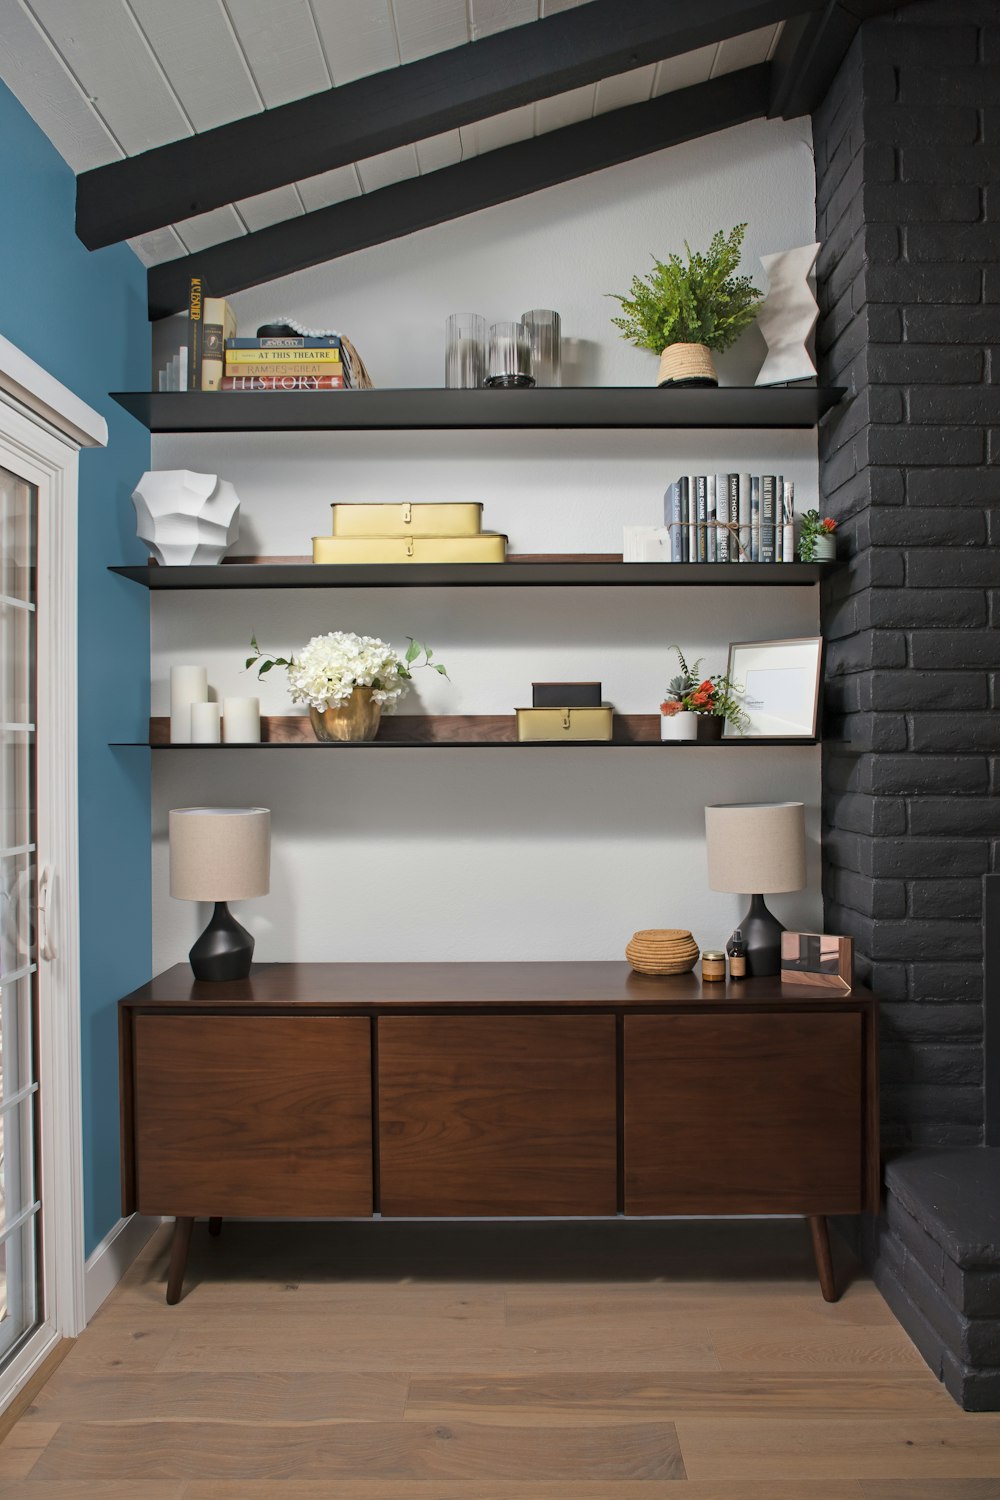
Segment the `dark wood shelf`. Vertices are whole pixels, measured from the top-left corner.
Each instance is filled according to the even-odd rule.
[[[307,715],[266,715],[262,720],[262,741],[251,744],[170,744],[168,717],[150,718],[148,742],[115,742],[114,748],[148,748],[181,752],[302,749],[311,750],[380,750],[392,748],[513,748],[521,750],[654,748],[667,749],[767,748],[817,745],[818,739],[797,737],[735,738],[712,742],[660,741],[660,715],[615,714],[613,741],[568,741],[518,742],[515,715],[389,715],[382,719],[379,736],[375,741],[330,744],[316,741]]]
[[[321,565],[308,562],[226,562],[215,566],[165,567],[155,565],[115,566],[109,570],[153,590],[333,588],[627,586],[686,587],[692,586],[787,587],[815,586],[836,567],[836,563],[627,563],[577,555],[529,561],[515,558],[503,563]]]
[[[520,390],[450,390],[441,388],[320,392],[113,392],[113,399],[154,433],[241,431],[368,430],[543,428],[720,428],[812,428],[845,395],[844,387],[740,387],[665,389],[643,387],[567,388]]]

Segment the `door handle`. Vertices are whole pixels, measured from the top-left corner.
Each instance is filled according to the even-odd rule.
[[[53,874],[51,866],[45,865],[40,874],[38,888],[38,902],[39,932],[38,937],[40,958],[50,963],[56,956],[55,949],[51,941],[49,925],[50,905],[53,881]]]

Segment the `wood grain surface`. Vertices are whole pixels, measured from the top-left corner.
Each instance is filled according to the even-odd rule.
[[[161,1296],[169,1234],[158,1233],[0,1445],[0,1497],[13,1500],[721,1500],[1000,1500],[1000,1415],[964,1414],[952,1403],[841,1243],[833,1245],[845,1293],[834,1307],[816,1297],[807,1229],[800,1222],[768,1220],[585,1225],[304,1224],[289,1248],[286,1226],[227,1221],[222,1243],[196,1225],[186,1300],[168,1309]],[[701,1362],[680,1363],[686,1345],[703,1349]]]
[[[364,1010],[435,1008],[473,1010],[490,1007],[590,1009],[734,1009],[738,1011],[789,1009],[821,1013],[853,1012],[876,1006],[876,996],[859,984],[847,996],[830,996],[771,978],[703,984],[699,974],[649,976],[637,974],[623,961],[348,963],[256,963],[246,980],[214,983],[196,981],[188,963],[177,963],[131,993],[121,1004],[130,1007],[197,1004],[211,1010],[259,1006]]]
[[[362,1017],[197,1015],[179,1016],[142,1015],[135,1018],[134,1057],[135,1163],[138,1211],[152,1215],[363,1215],[372,1212],[370,1026]]]
[[[617,1200],[616,1167],[615,1027],[612,1016],[382,1017],[378,1022],[378,1096],[381,1208],[384,1215],[417,1216],[614,1214]]]
[[[862,1034],[859,1014],[746,1016],[625,1017],[624,1122],[625,1201],[626,1213],[745,1213],[852,1214],[862,1208]]]

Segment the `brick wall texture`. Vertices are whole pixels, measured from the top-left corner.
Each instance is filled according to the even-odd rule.
[[[821,384],[846,384],[850,395],[819,438],[821,511],[838,519],[841,555],[851,560],[822,591],[827,668],[824,762],[825,907],[827,930],[854,934],[861,976],[883,996],[882,1079],[885,1144],[978,1143],[983,1129],[981,877],[1000,868],[1000,347],[1000,90],[1000,7],[988,0],[930,0],[863,24],[827,98],[814,117],[820,314],[816,346]]]

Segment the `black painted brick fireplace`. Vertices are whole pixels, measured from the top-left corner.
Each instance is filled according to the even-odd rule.
[[[1000,7],[988,0],[928,0],[863,24],[825,102],[814,116],[820,316],[816,343],[821,383],[849,386],[847,403],[825,426],[820,439],[820,510],[837,518],[844,567],[824,589],[822,609],[827,648],[827,716],[824,758],[825,919],[827,930],[854,934],[860,973],[884,998],[881,1051],[884,1142],[890,1153],[906,1148],[977,1147],[976,1170],[991,1169],[995,1154],[984,1149],[983,876],[1000,868],[1000,200]],[[897,1294],[928,1230],[905,1180],[906,1155],[890,1170],[887,1214],[873,1240],[879,1283],[933,1365],[947,1376],[943,1352],[955,1343],[949,1319],[927,1320],[927,1291],[914,1270],[906,1295],[936,1333],[920,1340]],[[1000,1401],[999,1321],[988,1337],[972,1339],[961,1329],[948,1389],[973,1405]],[[976,1304],[983,1321],[1000,1320],[1000,1297],[988,1308]],[[972,1347],[993,1351],[986,1369],[968,1358]],[[931,1278],[947,1298],[944,1265]],[[984,1375],[971,1399],[973,1369]],[[915,1226],[908,1249],[900,1235]]]

